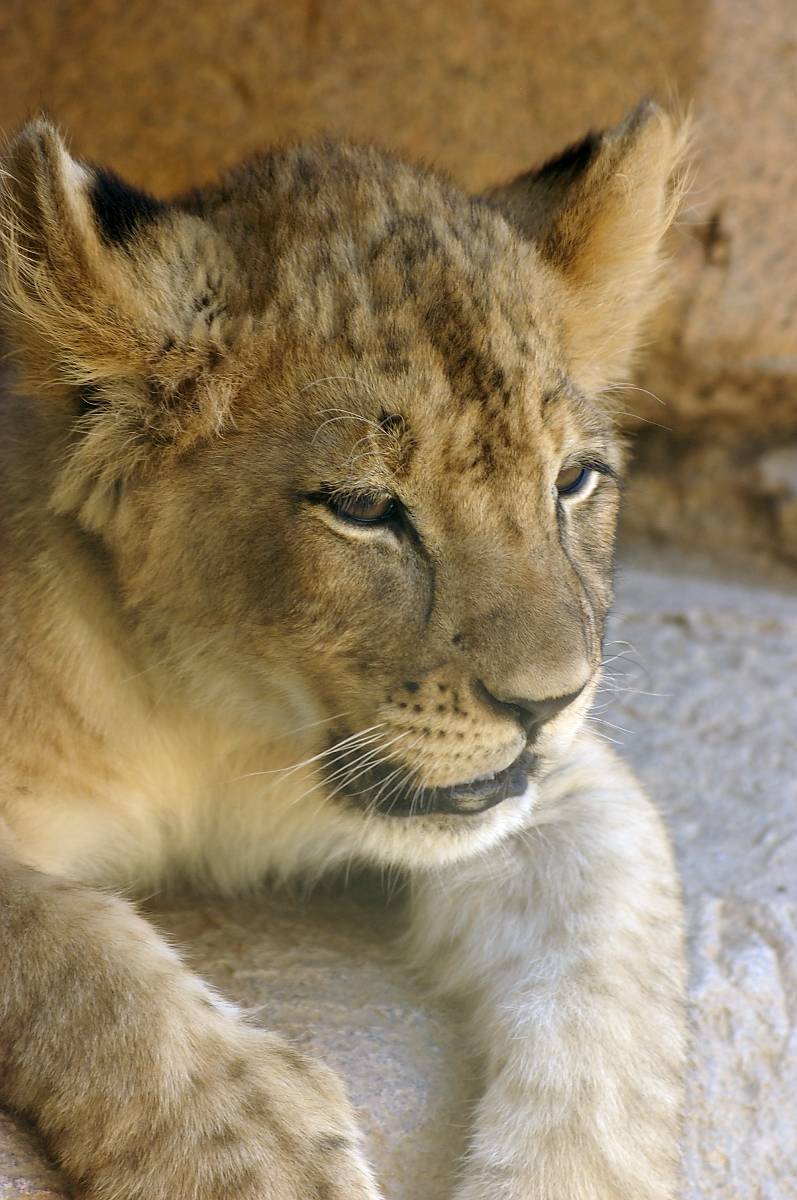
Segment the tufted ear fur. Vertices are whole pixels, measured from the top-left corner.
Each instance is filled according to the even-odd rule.
[[[483,199],[502,210],[507,219],[532,241],[563,283],[563,323],[573,377],[590,391],[620,379],[626,371],[641,326],[657,300],[663,238],[677,211],[685,188],[684,165],[689,123],[676,121],[650,100],[640,105],[621,125],[604,133],[590,135],[547,164],[489,192]]]
[[[234,383],[228,350],[236,334],[235,274],[229,250],[215,231],[199,218],[128,186],[111,172],[73,160],[54,126],[40,119],[23,128],[3,160],[0,181],[0,297],[26,391],[73,408],[82,397],[88,414],[81,444],[76,447],[63,490],[62,505],[68,508],[70,491],[109,486],[138,468],[153,446],[183,446],[222,427]]]

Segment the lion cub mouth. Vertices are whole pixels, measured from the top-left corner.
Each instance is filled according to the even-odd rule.
[[[530,777],[538,763],[538,758],[528,746],[513,762],[500,771],[471,780],[443,787],[419,788],[400,763],[382,762],[362,774],[351,784],[336,787],[336,793],[364,810],[397,817],[407,817],[436,814],[472,815],[481,813],[509,798],[521,795],[526,791]]]

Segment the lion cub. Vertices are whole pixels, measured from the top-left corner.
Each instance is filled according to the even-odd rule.
[[[0,1098],[34,1120],[79,1196],[97,1200],[373,1200],[380,1194],[341,1085],[325,1067],[240,1019],[113,889],[151,888],[173,873],[228,890],[356,859],[409,869],[413,951],[443,991],[464,1001],[485,1083],[456,1200],[663,1200],[674,1197],[684,1054],[682,915],[669,846],[659,820],[628,771],[584,729],[599,673],[623,455],[601,390],[621,377],[655,291],[663,236],[677,208],[684,131],[649,103],[612,131],[590,137],[543,167],[478,197],[372,149],[327,142],[263,155],[190,197],[163,204],[100,168],[73,160],[55,128],[40,120],[22,130],[4,160],[0,208],[2,316],[16,371],[3,407],[0,680]]]

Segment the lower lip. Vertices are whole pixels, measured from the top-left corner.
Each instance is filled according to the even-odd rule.
[[[472,784],[453,787],[428,789],[413,801],[402,797],[377,810],[384,815],[403,817],[443,814],[464,816],[480,814],[508,799],[524,794],[528,787],[529,775],[534,769],[535,757],[525,752],[516,762],[489,780],[476,781]]]

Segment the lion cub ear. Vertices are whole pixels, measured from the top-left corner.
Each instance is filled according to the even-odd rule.
[[[677,212],[684,190],[684,163],[689,123],[676,121],[654,103],[647,100],[616,128],[589,136],[546,164],[483,196],[533,243],[563,284],[562,317],[572,376],[588,391],[619,380],[626,371],[642,324],[657,300],[663,237]]]
[[[223,358],[230,341],[235,273],[228,248],[206,222],[174,205],[163,203],[123,182],[112,172],[72,159],[55,127],[43,119],[29,123],[12,143],[0,167],[0,295],[28,389],[49,395],[82,389],[110,404],[139,405],[147,427],[168,438],[167,423],[184,431],[186,412],[179,412],[182,397],[195,422],[218,423],[220,413],[212,411],[224,389],[204,387],[211,374],[223,374]]]

